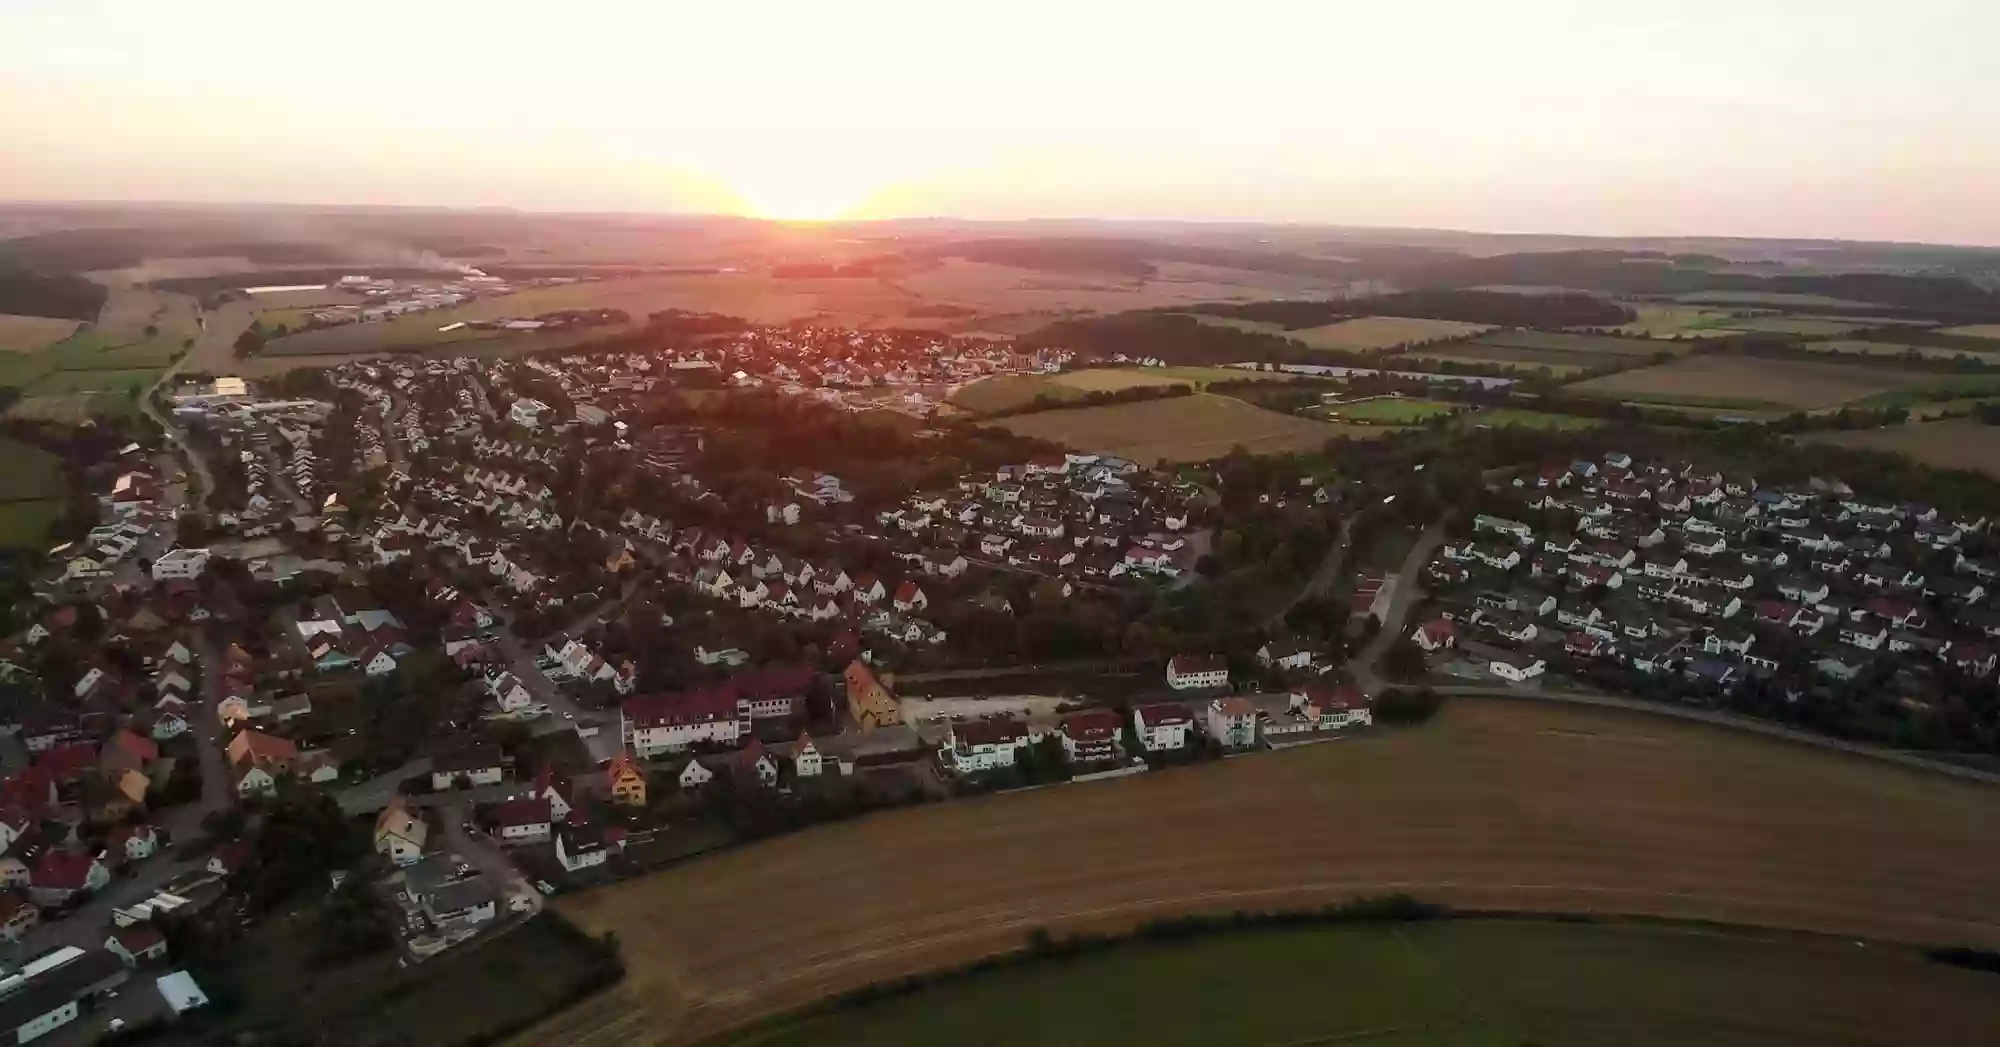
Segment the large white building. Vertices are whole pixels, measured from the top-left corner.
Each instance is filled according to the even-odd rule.
[[[530,398],[520,398],[515,401],[509,410],[509,417],[514,423],[530,429],[538,428],[542,420],[542,416],[548,413],[550,409],[548,405],[538,400]]]
[[[981,720],[953,723],[944,753],[945,758],[956,772],[962,774],[976,773],[1014,765],[1018,751],[1029,743],[1029,736],[1024,724],[1010,719]]]
[[[1134,729],[1143,748],[1150,752],[1177,750],[1187,748],[1195,717],[1183,706],[1171,703],[1135,706],[1132,711]]]
[[[1177,655],[1169,661],[1166,672],[1166,680],[1169,686],[1176,690],[1204,689],[1225,687],[1230,683],[1226,659],[1219,655],[1196,656],[1192,655]]]
[[[627,749],[643,760],[664,753],[682,751],[697,743],[732,745],[751,731],[750,717],[734,694],[718,689],[704,689],[679,694],[638,696],[625,701],[620,708],[621,734]]]
[[[177,548],[168,551],[155,561],[152,567],[152,575],[155,581],[180,580],[189,580],[197,578],[203,573],[211,554],[207,548]]]

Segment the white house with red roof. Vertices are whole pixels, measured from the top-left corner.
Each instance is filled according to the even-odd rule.
[[[52,848],[43,852],[30,867],[30,898],[40,906],[59,905],[101,889],[110,882],[111,875],[107,867],[93,855],[81,852]]]
[[[526,796],[507,801],[496,808],[493,816],[494,834],[503,844],[523,844],[543,841],[549,838],[554,823],[549,798],[542,796]]]
[[[941,755],[949,766],[959,774],[977,773],[1015,765],[1018,751],[1030,744],[1026,725],[1012,718],[1002,718],[954,722]]]
[[[1132,722],[1142,748],[1149,752],[1172,751],[1187,748],[1195,719],[1186,707],[1175,703],[1155,703],[1133,707]]]
[[[891,604],[898,612],[909,613],[928,609],[928,598],[914,581],[904,581],[896,590]]]
[[[1058,733],[1067,759],[1072,762],[1095,762],[1117,760],[1121,754],[1122,721],[1115,711],[1103,707],[1074,712],[1064,716],[1058,726]]]
[[[168,943],[162,931],[151,922],[138,922],[128,926],[115,928],[104,944],[107,950],[120,957],[128,967],[136,967],[148,962],[165,958],[168,954]]]
[[[714,685],[672,694],[634,696],[620,704],[621,733],[627,748],[643,760],[662,753],[681,751],[701,742],[732,747],[751,729],[749,712],[741,709],[735,691]]]
[[[1450,619],[1438,617],[1424,623],[1412,632],[1412,639],[1418,647],[1427,653],[1432,653],[1454,647],[1456,643],[1456,625]]]
[[[1223,746],[1238,748],[1252,746],[1257,742],[1257,711],[1255,705],[1245,698],[1238,696],[1228,696],[1211,701],[1206,710],[1206,727],[1208,736]]]
[[[1226,659],[1219,655],[1183,655],[1175,655],[1167,664],[1166,681],[1170,687],[1176,690],[1195,690],[1225,687],[1229,684],[1229,673]]]

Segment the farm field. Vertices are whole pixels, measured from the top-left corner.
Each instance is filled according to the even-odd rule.
[[[1185,911],[1301,907],[1396,890],[1459,907],[1621,913],[1745,923],[1921,943],[2000,944],[2000,900],[1986,872],[2000,856],[2000,790],[1706,726],[1611,711],[1459,699],[1428,725],[1191,768],[908,809],[776,839],[554,902],[589,933],[617,930],[630,971],[625,984],[577,1006],[519,1041],[524,1047],[643,1047],[687,1043],[860,985],[1016,948],[1030,928],[1105,930]]]
[[[1491,325],[1387,316],[1371,316],[1351,319],[1317,327],[1305,328],[1285,332],[1285,336],[1313,348],[1363,352],[1392,349],[1416,344],[1468,338],[1493,330]]]
[[[0,354],[0,383],[22,389],[22,398],[7,410],[10,417],[80,422],[93,411],[126,412],[137,410],[130,393],[146,388],[185,349],[187,341],[201,339],[196,301],[189,296],[165,293],[127,283],[115,283],[95,324],[77,327],[71,335],[36,351]]]
[[[1204,325],[1229,328],[1254,333],[1270,334],[1283,337],[1291,334],[1283,325],[1231,317],[1200,313],[1182,313],[1175,315],[1187,316]]]
[[[1811,294],[1771,292],[1723,291],[1704,291],[1675,296],[1675,300],[1685,303],[1758,306],[1762,305],[1807,308],[1865,308],[1875,303]]]
[[[1812,352],[1834,355],[1862,355],[1903,357],[1912,355],[1927,359],[1954,359],[1960,357],[1975,359],[1990,358],[2000,362],[2000,342],[1996,342],[1990,354],[1966,349],[1935,346],[1912,346],[1879,341],[1852,339],[1829,339],[1802,343],[1802,348]]]
[[[1926,373],[1808,361],[1727,355],[1703,355],[1683,358],[1665,364],[1598,377],[1567,387],[1576,393],[1639,402],[1750,409],[1785,408],[1804,410],[1834,407],[1924,385],[1939,376]]]
[[[1328,439],[1341,436],[1376,438],[1392,431],[1384,427],[1353,427],[1333,425],[1267,410],[1231,397],[1202,393],[1189,396],[1030,414],[1003,419],[997,424],[1016,434],[1041,439],[1079,450],[1121,456],[1139,463],[1205,461],[1220,457],[1240,445],[1253,454],[1285,453],[1318,450]]]
[[[1465,410],[1462,405],[1430,400],[1407,398],[1377,397],[1353,403],[1334,405],[1327,407],[1328,420],[1380,424],[1419,424],[1435,417],[1446,416]]]
[[[1862,323],[1848,320],[1797,316],[1763,316],[1743,318],[1731,321],[1729,325],[1734,331],[1766,333],[1789,334],[1812,337],[1823,337],[1843,335],[1866,326]]]
[[[1990,990],[1990,976],[1931,963],[1911,951],[1880,947],[1859,950],[1846,941],[1658,926],[1465,920],[1408,925],[1247,931],[1190,943],[1128,945],[1106,953],[991,973],[863,1008],[772,1023],[720,1041],[734,1047],[917,1047],[944,1042],[966,1047],[1030,1043],[1220,1047],[1357,1042],[1392,1045],[1735,1045],[1847,1042],[1917,1045],[1975,1041],[2000,1022],[2000,1000]],[[1177,987],[1172,1007],[1153,1006],[1162,985]],[[1281,1006],[1277,1001],[1311,1001],[1311,1006]]]
[[[69,337],[80,325],[76,320],[6,314],[0,314],[0,352],[11,353],[33,352]]]
[[[2000,340],[2000,324],[1975,324],[1948,328],[1944,329],[1942,333],[1964,337],[1968,337]]]
[[[1690,345],[1634,338],[1527,330],[1508,330],[1485,335],[1472,344],[1542,351],[1553,351],[1575,354],[1650,357],[1663,353],[1680,354],[1693,351]]]
[[[999,375],[969,383],[952,394],[949,403],[969,413],[986,414],[1026,406],[1042,395],[1058,402],[1078,401],[1091,392],[1104,392],[1151,386],[1189,385],[1199,390],[1211,382],[1252,381],[1294,381],[1306,376],[1287,373],[1234,368],[1189,366],[1150,368],[1093,368],[1042,375]]]
[[[1580,430],[1594,428],[1604,424],[1599,419],[1508,407],[1484,409],[1469,413],[1461,419],[1461,428],[1498,427],[1513,427],[1556,430]]]
[[[41,548],[49,527],[61,514],[64,482],[60,460],[37,447],[8,437],[0,437],[0,548]]]
[[[1638,319],[1617,329],[1617,333],[1642,337],[1708,337],[1725,336],[1735,333],[1726,326],[1735,316],[1731,311],[1684,305],[1668,305],[1645,303],[1631,303]]]
[[[1438,351],[1416,350],[1398,356],[1403,360],[1413,362],[1444,362],[1504,367],[1521,372],[1534,372],[1546,367],[1552,377],[1563,378],[1611,361],[1577,353],[1490,346],[1475,342],[1455,344]]]
[[[1812,441],[1901,454],[1935,467],[1973,471],[2000,479],[2000,427],[1989,426],[1970,419],[1950,419],[1941,421],[1908,424],[1875,429],[1815,433],[1805,437]]]

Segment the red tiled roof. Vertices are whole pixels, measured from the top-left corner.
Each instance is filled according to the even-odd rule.
[[[1155,703],[1136,707],[1135,711],[1140,722],[1148,728],[1179,724],[1192,723],[1193,715],[1183,706],[1171,703]]]
[[[1063,717],[1060,723],[1061,731],[1075,741],[1100,740],[1116,736],[1121,731],[1122,721],[1115,711],[1103,708],[1094,708],[1071,713]]]
[[[91,870],[96,864],[95,858],[89,854],[53,848],[44,852],[36,861],[31,874],[31,883],[36,887],[58,890],[78,890],[83,888]]]
[[[1184,676],[1218,672],[1226,669],[1226,659],[1220,655],[1176,655],[1169,664],[1176,675]]]
[[[502,804],[495,810],[494,819],[496,825],[502,827],[516,827],[550,823],[552,818],[550,801],[544,794],[511,800]]]
[[[1025,737],[1027,732],[1024,724],[1016,720],[1003,718],[999,719],[985,719],[954,723],[951,728],[954,741],[960,746],[992,745],[1013,742]]]

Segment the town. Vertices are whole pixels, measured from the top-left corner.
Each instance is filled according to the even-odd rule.
[[[8,1003],[17,1036],[57,1027],[91,1001],[120,1024],[196,1007],[219,912],[256,921],[323,873],[274,841],[362,819],[374,859],[323,883],[317,949],[389,949],[417,964],[537,919],[551,898],[827,819],[1026,786],[1126,777],[1236,753],[1322,743],[1423,718],[1451,691],[1602,692],[1739,710],[1846,732],[1888,695],[1915,724],[1991,687],[2000,617],[1984,606],[1997,569],[1988,521],[1873,496],[1830,478],[1762,484],[1751,473],[1618,452],[1498,468],[1473,490],[1444,493],[1420,471],[1386,482],[1261,467],[1166,470],[936,419],[941,392],[990,374],[1056,374],[1072,359],[824,330],[746,332],[696,350],[352,362],[257,384],[221,375],[165,391],[181,455],[128,443],[102,464],[98,527],[53,553],[35,619],[5,649],[12,696],[1,830],[6,936],[51,967]],[[1186,609],[1244,587],[1254,533],[1326,559],[1262,626],[1179,628]],[[159,994],[110,994],[139,969],[161,971]]]

